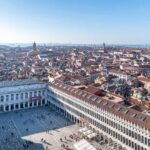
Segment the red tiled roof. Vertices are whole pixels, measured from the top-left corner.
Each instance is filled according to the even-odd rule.
[[[111,70],[110,73],[113,74],[119,74],[128,75],[128,73],[124,71],[116,70]]]
[[[138,77],[138,80],[142,82],[150,82],[150,78]]]
[[[67,88],[74,89],[73,87],[65,84],[57,80],[55,80],[52,84],[53,87],[66,93],[69,95],[73,96],[79,99],[87,102],[97,107],[99,107],[108,111],[112,113],[117,116],[129,121],[147,129],[150,131],[150,116],[147,115],[138,111],[134,110],[130,108],[128,108],[120,104],[116,104],[103,98],[101,98],[88,92],[79,89],[75,89],[74,91],[68,90],[67,89]],[[91,99],[94,97],[94,98],[98,98],[102,101],[99,103]],[[135,117],[131,117],[132,112],[133,113],[136,113],[136,115]],[[144,119],[142,120],[138,119],[142,116],[144,116]],[[109,107],[108,104],[113,104],[113,107]],[[121,108],[118,110],[115,109],[114,106],[117,107]],[[128,110],[128,112],[126,113],[123,112],[123,110]],[[89,95],[84,97],[83,96],[84,94]],[[89,99],[88,96],[89,96],[93,97]],[[80,95],[78,94],[82,92],[84,92]],[[73,92],[77,90],[77,93]],[[103,104],[107,102],[107,104],[105,105]],[[60,86],[61,84],[61,88]]]
[[[93,94],[97,94],[97,93],[101,92],[101,89],[98,88],[94,86],[91,85],[86,88],[84,90],[88,92]]]

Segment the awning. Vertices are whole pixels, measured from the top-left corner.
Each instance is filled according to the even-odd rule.
[[[79,129],[79,133],[80,131],[82,133],[87,131],[89,129],[86,127]]]
[[[82,133],[87,136],[88,135],[94,132],[91,130],[89,130],[85,132]]]
[[[84,139],[83,139],[79,141],[74,144],[75,149],[78,150],[96,150],[96,148],[94,147],[88,142]]]
[[[86,136],[90,139],[96,137],[98,135],[96,133],[92,133]]]

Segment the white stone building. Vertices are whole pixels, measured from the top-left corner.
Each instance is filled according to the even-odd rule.
[[[36,81],[30,80],[21,80],[17,81],[6,81],[0,82],[0,111],[4,112],[22,109],[39,106],[47,104],[50,108],[62,114],[67,118],[73,121],[73,122],[81,124],[83,126],[87,126],[91,128],[100,135],[104,135],[109,142],[113,140],[116,145],[116,149],[121,150],[121,149],[132,150],[150,150],[150,116],[137,111],[119,104],[116,104],[110,101],[102,99],[97,96],[85,91],[79,89],[75,89],[75,88],[69,85],[65,84],[60,81],[56,80],[52,83],[48,85],[45,83],[41,83]]]
[[[109,73],[110,74],[116,76],[121,80],[129,81],[127,80],[131,79],[131,75],[127,73],[124,71],[111,70]]]
[[[25,108],[35,107],[36,106],[45,105],[47,102],[46,98],[47,94],[47,86],[45,83],[41,83],[33,80],[20,80],[16,81],[4,81],[0,82],[0,112],[4,112],[8,111],[17,110]]]
[[[105,135],[108,140],[113,140],[117,146],[117,149],[136,150],[150,150],[150,116],[147,115],[121,105],[105,100],[103,100],[96,96],[85,91],[73,88],[74,87],[61,83],[63,82],[55,81],[48,87],[48,104],[50,108],[55,110],[62,114],[74,122],[79,123],[85,126],[89,126],[99,133]]]

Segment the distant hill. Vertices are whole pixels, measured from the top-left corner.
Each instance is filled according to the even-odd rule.
[[[0,48],[10,48],[10,46],[4,45],[0,45]]]

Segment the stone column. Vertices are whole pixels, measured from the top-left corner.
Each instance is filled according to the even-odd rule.
[[[34,102],[32,102],[32,108],[34,106]]]
[[[45,99],[45,106],[47,103],[47,99]]]
[[[6,106],[4,104],[3,109],[5,113],[6,110]]]
[[[14,110],[16,110],[16,105],[14,103]]]
[[[25,108],[25,103],[23,103],[23,107]]]
[[[30,108],[30,103],[28,101],[28,106],[26,107]]]
[[[36,102],[36,106],[38,106],[38,99]]]
[[[20,109],[20,102],[18,105],[18,109]]]
[[[9,103],[9,111],[11,111],[11,105]]]

